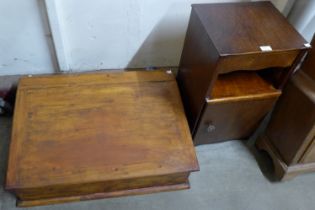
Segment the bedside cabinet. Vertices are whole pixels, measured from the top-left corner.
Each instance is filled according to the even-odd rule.
[[[281,92],[281,89],[308,48],[304,39],[286,20],[278,10],[269,2],[248,2],[244,3],[193,4],[177,78],[194,142],[195,145],[248,137],[257,126],[261,119],[270,111]]]
[[[301,70],[295,74],[284,89],[283,93],[278,102],[273,113],[269,124],[263,136],[259,138],[256,144],[259,149],[264,150],[270,155],[273,161],[275,170],[275,175],[281,180],[289,179],[301,173],[315,171],[315,51],[313,48],[309,53],[301,66]],[[312,45],[315,46],[315,40],[313,37]]]

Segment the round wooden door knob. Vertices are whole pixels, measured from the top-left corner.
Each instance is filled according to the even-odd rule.
[[[210,123],[207,128],[207,132],[209,133],[215,131],[216,127],[212,124]]]

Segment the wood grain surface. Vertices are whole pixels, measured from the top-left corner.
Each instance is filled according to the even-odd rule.
[[[215,70],[219,57],[219,55],[206,32],[195,11],[192,10],[182,53],[178,72],[177,76],[177,80],[185,107],[186,113],[192,134],[197,126],[197,122],[200,116],[207,91],[211,88],[213,84],[212,80],[216,78],[217,74]]]
[[[303,72],[299,72],[288,84],[284,90],[283,94],[274,110],[272,119],[266,131],[266,135],[271,142],[278,150],[282,158],[287,165],[297,164],[310,143],[312,142],[315,132],[314,124],[315,120],[315,99],[314,95],[315,91],[315,83],[306,76]],[[311,95],[308,93],[314,93]]]
[[[80,74],[75,74],[22,78],[18,87],[6,184],[6,189],[14,191],[21,200],[27,200],[68,196],[101,192],[111,192],[165,185],[176,185],[186,182],[190,172],[198,170],[198,164],[176,83],[172,75],[167,74],[163,71],[149,72],[141,72]]]
[[[265,132],[257,141],[257,146],[259,149],[267,151],[274,163],[275,167],[275,174],[280,180],[284,180],[295,177],[298,174],[315,171],[315,82],[314,77],[315,67],[315,49],[312,48],[298,70],[293,76],[283,90],[283,92],[275,108],[269,124]],[[315,38],[314,36],[311,44],[314,46],[315,42]]]
[[[307,43],[305,40],[294,28],[279,11],[275,8],[271,2],[267,1],[260,2],[248,2],[201,4],[194,4],[192,7],[197,13],[204,27],[211,38],[216,48],[221,55],[262,53],[260,46],[270,45],[273,52],[278,51],[284,51],[305,48],[304,44]]]
[[[207,99],[207,103],[203,111],[194,139],[195,145],[210,143],[234,139],[244,139],[250,136],[251,132],[256,129],[259,123],[263,118],[271,109],[279,96],[281,92],[265,81],[254,72],[240,71],[219,76],[214,85],[211,96]]]
[[[306,41],[270,2],[265,1],[261,2],[248,2],[201,4],[193,4],[177,78],[191,131],[195,139],[200,128],[202,120],[211,116],[202,116],[212,109],[217,113],[216,118],[227,113],[231,114],[230,118],[225,118],[227,124],[234,127],[235,134],[239,129],[238,125],[242,125],[246,122],[253,125],[260,121],[252,114],[252,121],[247,112],[251,105],[264,113],[268,113],[267,107],[271,110],[273,102],[271,98],[276,99],[280,92],[274,89],[281,90],[308,49],[305,45]],[[223,101],[233,103],[222,108],[216,107],[210,108],[214,103]],[[227,136],[219,135],[222,140],[227,138],[236,139],[245,135],[235,135],[234,137],[226,132]],[[268,84],[253,74],[246,74],[249,72],[257,73],[263,75]],[[230,76],[230,74],[238,71],[247,72],[240,76]],[[262,51],[261,46],[269,46],[271,51]],[[218,130],[224,131],[225,123],[220,123]],[[269,106],[265,105],[264,97],[270,101]],[[231,116],[239,117],[239,122]],[[247,120],[243,121],[243,116],[247,116]],[[255,126],[250,126],[253,133]],[[242,104],[235,104],[238,100]],[[211,106],[207,102],[211,100]],[[260,120],[262,115],[258,114]],[[261,107],[258,106],[261,101]]]
[[[263,79],[254,72],[239,71],[231,73],[219,75],[213,87],[212,92],[207,98],[212,102],[216,101],[229,100],[236,100],[253,98],[261,96],[262,97],[275,96],[279,96],[281,92],[273,87],[272,85]]]

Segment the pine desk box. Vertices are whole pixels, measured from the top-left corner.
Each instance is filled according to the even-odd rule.
[[[170,190],[184,189],[189,187],[188,177],[190,172],[198,170],[198,164],[175,78],[163,71],[146,72],[134,71],[136,72],[79,74],[70,74],[50,76],[27,77],[20,80],[17,93],[6,183],[6,188],[17,196],[19,206],[29,206],[118,196],[134,194],[139,194]]]

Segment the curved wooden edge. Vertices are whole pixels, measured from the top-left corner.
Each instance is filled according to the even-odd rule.
[[[272,159],[274,165],[275,175],[280,181],[285,181],[290,180],[294,178],[298,175],[303,173],[314,172],[315,172],[315,163],[302,163],[289,166],[283,161],[280,155],[276,150],[270,141],[267,136],[260,136],[256,143],[256,147],[260,150],[264,150],[265,151],[269,154]]]
[[[68,202],[82,201],[89,200],[108,198],[119,197],[121,196],[140,195],[144,194],[161,192],[188,189],[190,188],[189,180],[187,178],[186,182],[178,184],[161,186],[156,186],[144,188],[136,189],[125,190],[110,192],[95,193],[93,194],[83,195],[64,197],[53,198],[36,200],[18,200],[17,202],[17,206],[20,207],[26,207],[43,205],[56,204]]]
[[[270,142],[267,136],[264,135],[259,137],[256,143],[256,147],[260,150],[266,151],[272,159],[274,167],[274,175],[281,181],[287,180],[294,177],[289,174],[288,173],[288,167],[274,147]]]
[[[253,100],[262,100],[272,98],[276,98],[280,96],[282,91],[276,90],[272,93],[268,93],[254,94],[242,96],[238,96],[219,98],[211,99],[207,98],[205,99],[207,103],[211,104],[220,103],[229,103],[242,101]]]

